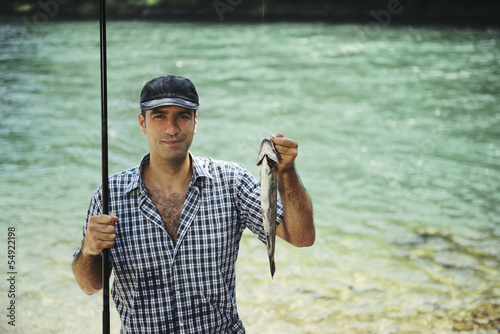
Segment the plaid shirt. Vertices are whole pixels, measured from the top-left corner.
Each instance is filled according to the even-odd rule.
[[[235,293],[235,264],[243,231],[247,227],[265,243],[260,204],[260,184],[242,165],[200,157],[192,157],[193,176],[189,185],[180,220],[176,244],[169,236],[158,212],[141,181],[141,168],[150,161],[147,154],[138,166],[112,176],[109,180],[109,211],[116,213],[120,221],[116,223],[117,239],[110,252],[110,260],[115,276],[111,292],[122,322],[121,333],[245,333],[244,327],[237,313]],[[89,217],[101,214],[101,192],[99,187],[93,194],[83,231],[84,237]],[[283,219],[282,203],[278,200],[278,212],[277,223]]]

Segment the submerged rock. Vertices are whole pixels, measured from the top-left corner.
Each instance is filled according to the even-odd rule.
[[[500,305],[482,302],[472,309],[460,312],[453,317],[454,323],[453,330],[458,332],[481,331],[487,330],[496,331],[500,331]]]

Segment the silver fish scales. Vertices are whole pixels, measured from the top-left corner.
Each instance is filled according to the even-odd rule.
[[[261,198],[261,207],[263,218],[263,224],[265,232],[267,250],[269,258],[271,275],[273,278],[275,271],[275,266],[274,255],[275,251],[276,229],[277,203],[277,192],[278,186],[276,174],[276,167],[279,162],[279,156],[273,142],[268,139],[264,139],[261,144],[257,161],[257,165],[260,166]]]

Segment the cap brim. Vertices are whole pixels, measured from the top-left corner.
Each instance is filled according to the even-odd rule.
[[[152,109],[157,108],[163,106],[169,106],[171,105],[183,107],[189,109],[196,110],[199,108],[199,104],[194,102],[184,100],[176,98],[162,98],[164,99],[159,99],[148,101],[147,101],[140,103],[140,109],[143,111]]]

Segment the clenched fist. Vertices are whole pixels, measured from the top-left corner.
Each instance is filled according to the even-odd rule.
[[[116,237],[116,231],[115,224],[120,219],[115,214],[111,213],[108,215],[94,216],[90,218],[83,243],[82,252],[85,256],[92,256],[99,255],[105,248],[109,248],[114,245]]]

